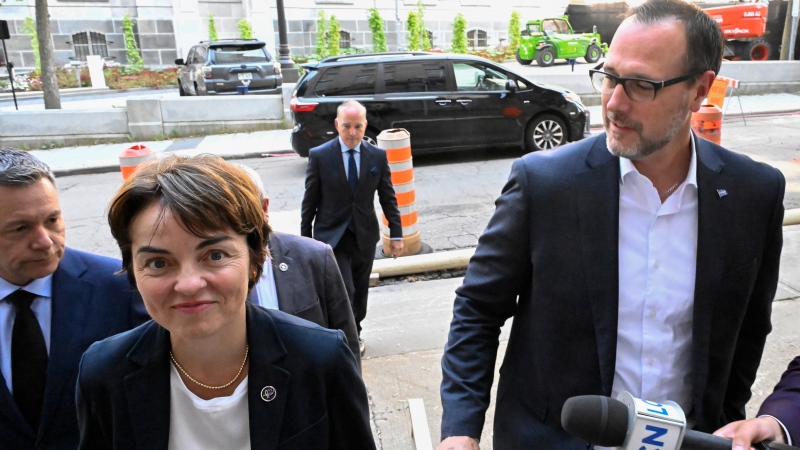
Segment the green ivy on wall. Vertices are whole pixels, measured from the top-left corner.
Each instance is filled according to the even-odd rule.
[[[125,43],[127,52],[126,55],[129,66],[136,71],[142,71],[144,64],[136,42],[133,28],[134,24],[129,14],[126,14],[123,18],[123,27]]]
[[[467,54],[467,39],[466,32],[467,22],[463,15],[460,12],[456,17],[453,24],[453,32],[452,49],[453,53]]]
[[[372,33],[373,47],[373,52],[386,52],[387,50],[384,22],[377,8],[371,8],[367,10],[369,25]]]

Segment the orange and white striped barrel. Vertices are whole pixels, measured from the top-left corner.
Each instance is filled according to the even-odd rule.
[[[153,153],[149,147],[140,144],[136,144],[123,151],[119,154],[120,168],[121,173],[124,180],[127,180],[140,164],[149,158]]]
[[[413,255],[419,253],[421,249],[421,241],[417,223],[418,219],[416,204],[416,197],[410,140],[410,133],[403,128],[383,130],[377,138],[378,147],[385,149],[390,168],[392,181],[401,217],[404,244],[401,256]],[[386,217],[382,214],[382,235],[383,251],[385,255],[390,255],[390,234]]]

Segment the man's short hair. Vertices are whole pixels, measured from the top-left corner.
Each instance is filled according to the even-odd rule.
[[[715,74],[719,74],[724,48],[724,41],[722,32],[716,21],[707,13],[696,5],[682,0],[650,0],[629,9],[628,17],[634,16],[634,21],[643,24],[650,24],[662,22],[671,19],[684,23],[686,40],[685,73],[695,73],[694,79],[707,70],[712,70]],[[664,52],[671,51],[670,43],[664,42]]]
[[[267,245],[270,229],[265,220],[256,186],[245,172],[215,155],[201,155],[193,157],[172,155],[143,163],[121,187],[111,201],[108,214],[109,227],[121,251],[123,269],[134,286],[131,225],[135,218],[149,205],[156,203],[179,218],[186,230],[200,238],[210,232],[228,229],[245,236],[250,258],[249,288],[253,287],[261,275],[265,258],[268,254]]]
[[[350,99],[352,100],[346,100],[337,107],[337,118],[340,117],[344,109],[352,107],[358,108],[362,114],[366,117],[366,109],[360,102]]]
[[[247,173],[256,186],[261,196],[261,200],[268,198],[268,195],[261,178],[255,170],[244,164],[240,163],[232,163],[233,165]]]
[[[0,149],[0,186],[20,186],[32,184],[43,178],[47,178],[55,185],[55,178],[53,173],[49,166],[27,152],[16,149]]]

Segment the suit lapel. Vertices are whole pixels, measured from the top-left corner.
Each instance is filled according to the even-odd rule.
[[[692,345],[693,349],[693,388],[695,405],[702,405],[702,395],[706,391],[709,369],[710,339],[712,328],[712,320],[716,309],[722,306],[717,304],[719,298],[714,295],[715,288],[721,281],[725,268],[728,232],[728,228],[732,225],[727,218],[732,217],[729,208],[734,204],[728,199],[728,194],[736,195],[734,179],[723,172],[724,165],[708,142],[695,137],[697,158],[698,208],[698,233],[695,288],[694,292]],[[718,190],[724,190],[726,195],[722,196]]]
[[[340,189],[345,189],[345,191],[349,193],[349,187],[346,170],[344,165],[343,150],[340,144],[338,136],[337,138],[332,139],[329,153],[328,154],[328,166],[332,168],[337,174],[336,178],[339,182],[341,186]]]
[[[296,312],[295,304],[296,290],[301,287],[303,282],[297,279],[294,264],[294,259],[289,256],[289,251],[283,244],[278,233],[273,232],[270,237],[270,247],[272,258],[273,273],[278,299],[279,309],[287,313],[292,314]]]
[[[251,355],[248,376],[248,391],[249,425],[252,448],[270,450],[278,448],[283,417],[289,390],[290,374],[275,363],[285,357],[286,351],[279,336],[276,332],[274,323],[268,312],[251,305],[247,305],[247,329]]]
[[[619,182],[620,172],[619,161],[610,154],[606,148],[604,139],[597,137],[585,160],[586,165],[580,168],[576,176],[576,186],[579,209],[580,230],[583,250],[583,266],[586,270],[586,283],[589,288],[590,301],[595,330],[602,388],[605,395],[610,395],[615,371],[617,327],[618,323],[618,254]]]
[[[76,383],[76,362],[80,360],[87,339],[85,326],[88,322],[93,296],[93,285],[81,279],[87,268],[83,261],[67,250],[53,277],[52,292],[52,306],[50,346],[46,389],[40,430],[46,430],[52,426],[51,421],[60,421],[60,414],[67,414],[75,411],[59,411],[58,406],[74,404],[74,398],[61,399],[65,396],[72,396],[74,391],[70,388]]]
[[[125,394],[137,448],[144,449],[167,449],[169,441],[170,412],[169,339],[169,333],[153,321],[129,353],[128,358],[142,368],[124,378]]]
[[[6,417],[0,424],[0,426],[14,425],[29,441],[34,441],[36,437],[26,420],[22,415],[6,385],[6,380],[0,373],[0,416]]]

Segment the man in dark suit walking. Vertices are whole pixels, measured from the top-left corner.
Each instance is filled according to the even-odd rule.
[[[329,245],[309,238],[278,232],[271,229],[269,237],[269,252],[261,277],[250,293],[248,300],[262,307],[279,310],[313,322],[325,328],[342,330],[356,359],[360,363],[359,343],[353,314],[347,293],[333,251]],[[259,175],[251,168],[242,164],[235,164],[249,174],[260,192],[265,221],[269,224],[269,198]]]
[[[797,356],[789,365],[772,393],[763,401],[756,418],[730,423],[713,434],[733,439],[733,450],[742,450],[749,449],[752,444],[764,441],[772,441],[796,446],[800,440],[800,356]]]
[[[361,331],[361,321],[366,317],[369,280],[379,235],[379,229],[374,204],[374,196],[377,191],[382,210],[389,224],[391,243],[391,256],[396,258],[402,251],[402,227],[385,151],[363,140],[367,126],[366,109],[358,102],[350,100],[342,103],[337,110],[336,126],[338,137],[310,151],[305,183],[305,192],[301,209],[301,235],[327,243],[332,247],[351,302],[359,336]],[[360,351],[363,357],[364,349],[363,341],[359,337]]]
[[[120,261],[71,249],[65,246],[65,229],[53,174],[45,164],[25,152],[14,150],[0,150],[0,370],[0,448],[20,450],[33,449],[76,449],[79,437],[76,417],[75,394],[76,376],[81,355],[93,342],[129,329],[149,319],[141,300],[124,276],[114,275],[121,267]]]
[[[587,449],[587,443],[569,435],[559,424],[564,401],[576,395],[616,396],[624,391],[651,401],[674,400],[686,411],[690,427],[708,433],[731,421],[742,419],[770,326],[771,305],[777,286],[782,237],[784,178],[777,170],[699,138],[690,131],[691,112],[699,110],[721,65],[723,36],[715,20],[694,5],[678,0],[649,0],[633,8],[615,34],[605,63],[589,73],[600,95],[605,133],[550,152],[529,154],[515,162],[492,217],[471,260],[462,286],[457,289],[452,323],[442,362],[442,449],[477,449],[489,403],[501,326],[513,316],[513,324],[498,382],[493,437],[495,449]]]

